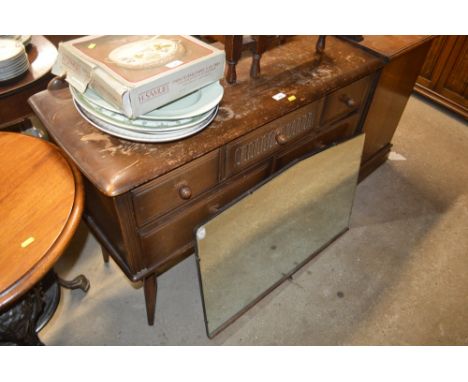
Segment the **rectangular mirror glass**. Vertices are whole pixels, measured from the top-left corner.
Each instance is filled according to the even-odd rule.
[[[283,171],[215,216],[196,230],[197,253],[201,288],[208,336],[212,337],[285,279],[341,234],[347,230],[358,177],[364,138],[364,134],[299,161]]]

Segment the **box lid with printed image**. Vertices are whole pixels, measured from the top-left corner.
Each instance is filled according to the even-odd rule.
[[[160,35],[158,36],[89,36],[61,43],[59,47],[59,55],[52,71],[55,75],[65,76],[67,82],[83,94],[89,86],[105,100],[121,110],[128,117],[135,118],[203,87],[222,78],[224,72],[225,52],[190,36],[174,35]]]

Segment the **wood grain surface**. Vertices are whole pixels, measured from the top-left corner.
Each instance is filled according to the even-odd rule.
[[[45,141],[24,135],[12,133],[0,133],[0,296],[0,308],[18,298],[45,275],[59,257],[78,225],[83,207],[83,189],[79,172],[70,164],[57,147]]]

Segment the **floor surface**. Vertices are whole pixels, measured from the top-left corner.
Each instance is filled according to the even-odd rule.
[[[143,293],[140,285],[131,285],[115,263],[104,264],[96,241],[83,224],[56,268],[61,276],[71,278],[83,272],[92,284],[87,295],[78,290],[63,290],[61,302],[53,319],[39,335],[47,345],[378,345],[468,345],[468,126],[461,120],[416,96],[412,96],[395,135],[391,159],[358,186],[349,231],[225,330],[211,340],[206,337],[194,255],[190,257],[158,278],[158,297],[154,327],[147,326]]]

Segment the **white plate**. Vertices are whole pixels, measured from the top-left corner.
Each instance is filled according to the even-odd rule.
[[[13,60],[11,60],[0,62],[0,70],[9,70],[14,68],[26,64],[24,63],[29,63],[27,55],[24,51],[23,53],[18,56]]]
[[[29,64],[28,60],[26,59],[22,59],[7,65],[0,66],[0,71],[4,71],[13,70],[20,67],[26,65],[24,64]]]
[[[12,72],[18,70],[24,69],[24,67],[29,67],[29,61],[27,60],[23,60],[21,61],[6,67],[0,67],[0,73]]]
[[[28,71],[29,67],[29,64],[19,68],[12,71],[2,72],[0,72],[0,81],[6,81],[14,78],[19,76]]]
[[[16,40],[20,42],[25,46],[26,46],[31,42],[32,36],[33,35],[0,35],[0,38],[5,38],[12,39]]]
[[[123,115],[100,107],[87,102],[85,98],[74,88],[70,87],[72,95],[79,105],[90,114],[99,120],[102,120],[115,126],[136,131],[145,132],[153,131],[157,132],[170,131],[176,131],[193,126],[201,122],[208,117],[213,109],[212,109],[207,112],[192,118],[165,121],[161,120],[150,120],[136,119],[132,120]]]
[[[194,134],[202,130],[211,123],[211,122],[215,117],[217,113],[217,108],[204,122],[176,134],[172,134],[154,133],[156,134],[140,133],[134,132],[114,126],[105,122],[96,120],[92,115],[88,115],[84,109],[83,111],[74,99],[75,105],[78,111],[85,120],[100,130],[108,134],[124,139],[132,141],[150,143],[158,143],[168,142],[185,138]]]
[[[14,70],[4,71],[0,71],[0,78],[10,77],[12,76],[21,74],[28,70],[29,67],[27,65],[25,66]]]
[[[224,89],[218,81],[202,88],[186,96],[180,98],[172,102],[150,112],[144,115],[138,117],[139,119],[156,120],[174,120],[178,119],[191,118],[204,113],[214,108],[221,100],[224,93]],[[83,95],[86,100],[92,104],[117,113],[122,114],[118,109],[104,100],[95,92],[92,89],[88,88]]]
[[[29,62],[26,57],[26,59],[17,60],[17,61],[9,65],[0,66],[0,71],[12,71],[21,67],[28,66],[29,66]]]
[[[8,39],[2,38],[0,41],[0,65],[5,66],[16,61],[21,55],[25,54],[24,46],[19,41],[12,39]]]
[[[4,65],[0,66],[0,71],[11,71],[18,68],[23,66],[26,64],[28,64],[28,60],[19,60],[17,61],[12,63],[8,65]]]

